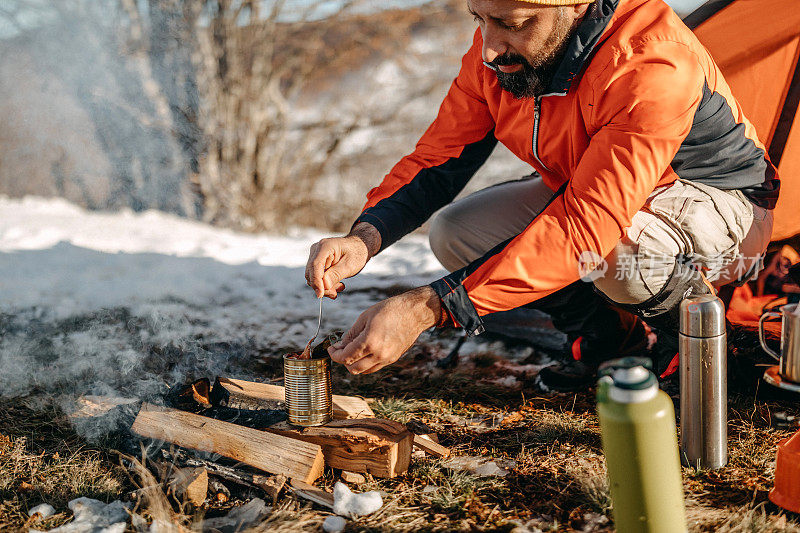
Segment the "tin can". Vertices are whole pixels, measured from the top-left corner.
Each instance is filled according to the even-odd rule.
[[[286,354],[284,359],[285,399],[290,423],[301,426],[320,426],[332,420],[332,394],[330,358],[326,356],[318,358],[306,359],[297,359],[295,354]]]

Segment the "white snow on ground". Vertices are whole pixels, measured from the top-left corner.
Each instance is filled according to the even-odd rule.
[[[317,305],[313,293],[306,287],[303,273],[310,245],[327,235],[319,232],[298,229],[286,237],[245,234],[219,228],[156,211],[105,213],[88,212],[62,199],[27,198],[17,201],[0,196],[0,290],[3,305],[11,304],[17,307],[48,306],[56,313],[71,313],[105,307],[142,303],[169,297],[195,301],[213,297],[229,298],[232,284],[243,291],[242,296],[254,297],[260,292],[269,296],[257,300],[265,319],[280,314],[283,301],[274,298],[292,296],[292,307],[312,309]],[[388,284],[419,282],[444,274],[422,236],[411,236],[376,257],[362,273],[370,280],[366,286],[379,287]],[[353,287],[366,285],[356,282]]]
[[[92,394],[147,398],[186,378],[225,374],[253,379],[279,376],[253,376],[254,359],[303,346],[315,330],[318,301],[305,283],[304,268],[310,244],[326,235],[301,229],[287,236],[242,234],[154,211],[105,213],[88,212],[60,199],[27,198],[20,200],[0,198],[0,398],[18,398],[30,402],[55,398],[67,412],[75,411],[80,395]],[[361,311],[385,296],[380,288],[421,286],[444,274],[422,236],[410,236],[377,256],[336,301],[324,301],[323,332],[348,328]],[[100,434],[104,428],[86,428],[85,434]]]

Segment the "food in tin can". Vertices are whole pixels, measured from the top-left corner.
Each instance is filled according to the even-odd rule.
[[[322,342],[311,348],[311,343],[308,344],[302,352],[294,352],[286,355],[285,357],[289,359],[311,359],[323,357],[327,357],[327,351],[330,346],[340,340],[344,333],[340,331],[334,331],[327,336]]]

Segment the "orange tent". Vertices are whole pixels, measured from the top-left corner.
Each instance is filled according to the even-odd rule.
[[[800,114],[797,109],[800,102],[800,2],[796,0],[710,0],[683,19],[692,29],[716,60],[748,118],[752,121],[774,164],[778,167],[781,180],[781,190],[775,213],[775,224],[772,237],[774,241],[786,239],[800,234]]]

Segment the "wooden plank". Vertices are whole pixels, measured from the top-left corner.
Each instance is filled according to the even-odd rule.
[[[177,497],[190,503],[197,508],[202,505],[206,499],[209,483],[208,471],[204,468],[177,468],[171,472],[168,482],[168,487]]]
[[[291,479],[290,486],[295,494],[301,497],[333,510],[334,503],[334,499],[332,494],[324,491],[314,486],[296,479]]]
[[[361,484],[366,482],[366,478],[363,474],[351,472],[344,470],[341,473],[341,480],[347,483],[357,484]]]
[[[443,458],[449,457],[450,453],[449,448],[445,447],[422,435],[414,435],[413,445],[425,452],[436,457]]]
[[[245,427],[178,410],[148,404],[144,404],[133,424],[132,431],[144,437],[166,441],[184,447],[219,454],[270,473],[281,474],[308,482],[312,482],[322,475],[324,467],[324,457],[319,445]]]
[[[218,377],[212,391],[212,402],[219,405],[240,409],[246,409],[250,410],[279,408],[284,401],[284,386],[228,378]],[[334,420],[370,418],[375,416],[372,410],[364,399],[352,396],[332,395],[333,410],[332,414]]]
[[[369,473],[377,477],[388,478],[394,477],[407,471],[410,462],[413,445],[413,435],[403,424],[389,420],[372,418],[368,419],[345,420],[333,421],[323,426],[301,428],[284,422],[265,429],[266,431],[320,445],[327,465],[352,472]]]

